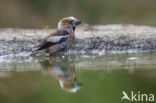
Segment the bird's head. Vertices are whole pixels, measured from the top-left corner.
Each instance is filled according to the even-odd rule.
[[[58,29],[61,29],[70,31],[72,31],[70,30],[75,31],[75,29],[80,23],[81,25],[81,21],[77,19],[74,17],[66,17],[62,19],[61,19],[58,24]]]

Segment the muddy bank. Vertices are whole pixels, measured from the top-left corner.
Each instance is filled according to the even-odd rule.
[[[112,52],[139,51],[151,51],[156,50],[156,28],[147,26],[124,25],[99,25],[91,26],[84,24],[83,24],[76,29],[76,39],[69,53],[73,53],[78,52],[85,53],[102,54]],[[32,49],[46,36],[51,32],[54,30],[44,29],[12,29],[8,28],[10,29],[0,29],[0,56],[4,55],[13,54],[18,54],[22,52],[31,52]]]

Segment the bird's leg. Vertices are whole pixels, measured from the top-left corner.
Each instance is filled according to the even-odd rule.
[[[68,46],[67,47],[66,53],[67,52],[68,52],[72,45],[73,41],[72,37],[71,39],[70,37],[70,42]]]

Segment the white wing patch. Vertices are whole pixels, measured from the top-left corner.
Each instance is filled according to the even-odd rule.
[[[51,42],[57,43],[64,42],[66,40],[68,40],[66,39],[70,37],[70,35],[65,35],[67,36],[55,36],[51,37]]]

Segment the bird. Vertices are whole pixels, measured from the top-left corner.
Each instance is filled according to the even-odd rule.
[[[71,47],[75,39],[75,28],[82,23],[81,22],[81,21],[72,16],[68,17],[66,17],[61,19],[58,23],[58,27],[55,31],[51,33],[41,41],[37,47],[31,52],[31,55],[33,55],[39,52],[39,51],[43,51],[43,50],[47,52],[51,55],[51,54],[55,54],[61,52],[67,52]]]

